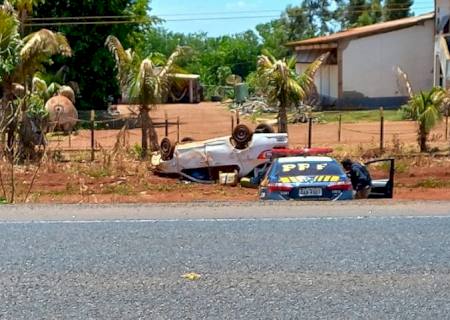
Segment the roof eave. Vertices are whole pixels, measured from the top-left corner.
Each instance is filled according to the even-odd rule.
[[[331,39],[323,38],[323,40],[314,40],[315,38],[299,41],[294,41],[284,45],[288,47],[293,47],[297,50],[299,48],[307,46],[316,45],[321,45],[333,43],[339,44],[338,43],[343,40],[348,40],[366,37],[382,33],[392,32],[393,31],[400,30],[423,23],[423,22],[434,18],[434,14],[432,17],[431,15],[427,17],[399,25],[394,25],[386,27],[381,28],[376,30],[369,30],[364,32],[356,33],[343,34],[341,35],[338,33],[330,35]],[[349,29],[349,30],[341,32],[343,33],[348,32],[353,29]],[[307,50],[306,48],[302,50]]]

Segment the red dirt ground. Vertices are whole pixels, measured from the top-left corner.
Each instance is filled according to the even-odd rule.
[[[117,168],[111,171],[108,176],[97,176],[101,163],[63,164],[58,163],[52,166],[45,167],[38,175],[31,194],[29,201],[37,203],[155,203],[205,201],[257,201],[257,190],[215,185],[203,185],[181,182],[176,179],[163,178],[154,175],[138,162],[134,162],[126,168]],[[421,167],[411,162],[411,166],[396,174],[395,200],[450,200],[450,161],[435,160],[425,164],[418,163]],[[19,173],[17,179],[20,183],[18,187],[19,202],[23,201],[24,195],[32,176],[32,170],[27,172]],[[420,187],[425,182],[431,182],[435,183],[433,187]],[[382,172],[378,171],[374,176],[381,179]],[[8,177],[4,175],[2,180],[7,181]]]
[[[225,105],[218,103],[202,103],[198,104],[175,104],[158,106],[155,111],[151,112],[154,121],[163,121],[166,112],[170,121],[176,121],[178,116],[182,123],[180,130],[180,138],[189,137],[200,140],[228,135],[231,133],[231,120],[232,114]],[[341,142],[338,142],[338,123],[320,124],[315,124],[313,131],[313,145],[320,145],[333,146],[342,145],[347,146],[352,145],[356,147],[361,144],[365,146],[370,145],[379,146],[379,123],[375,122],[359,122],[361,123],[343,124]],[[390,144],[394,139],[395,134],[398,138],[399,142],[403,144],[416,143],[416,124],[410,121],[385,122],[385,143]],[[307,142],[307,125],[303,124],[289,126],[290,142],[291,146],[305,146]],[[119,130],[98,130],[95,134],[96,145],[106,148],[113,148]],[[70,148],[75,149],[88,149],[90,145],[90,130],[81,130],[71,137]],[[445,144],[444,135],[444,127],[442,124],[431,133],[432,146]],[[51,148],[69,149],[69,137],[60,137],[51,141]],[[132,145],[140,142],[140,129],[129,130],[129,143]],[[172,126],[169,131],[169,137],[176,142],[177,136],[177,126]],[[242,119],[242,123],[253,127],[257,126],[248,119]],[[160,139],[164,134],[164,129],[160,128],[158,132]],[[123,105],[120,110],[128,110]]]
[[[53,169],[43,170],[38,176],[29,201],[40,203],[50,203],[54,202],[73,203],[87,202],[92,203],[147,203],[202,201],[257,201],[257,191],[238,187],[213,186],[181,183],[177,180],[157,177],[149,173],[147,169],[138,168],[141,164],[132,164],[136,168],[135,172],[122,173],[119,169],[120,176],[94,177],[84,172],[91,167],[102,167],[101,163],[91,164],[80,164],[78,169],[65,164],[55,164]],[[400,165],[396,177],[395,200],[450,200],[450,161],[421,157],[413,160],[399,160]],[[182,123],[180,137],[191,137],[198,140],[231,134],[231,112],[223,105],[216,103],[204,103],[196,105],[168,105],[160,106],[151,114],[156,121],[163,119],[166,111],[171,122],[179,116]],[[341,150],[359,149],[359,151],[378,147],[379,124],[374,122],[352,124],[343,124],[341,144],[337,140],[338,123],[314,125],[313,139],[314,145],[331,146]],[[386,136],[385,140],[388,145],[392,141],[395,133],[398,138],[397,146],[415,145],[415,124],[411,122],[386,122],[385,127]],[[95,133],[97,145],[109,150],[116,142],[118,130],[100,130]],[[291,146],[304,146],[307,139],[307,125],[293,125],[289,128]],[[77,150],[90,148],[90,132],[82,129],[78,134],[71,136],[70,147]],[[438,127],[432,135],[432,146],[448,146],[443,137],[443,127]],[[69,149],[69,137],[59,137],[60,141],[51,141],[50,148],[54,150]],[[128,142],[131,146],[140,142],[140,129],[128,131]],[[22,183],[22,196],[32,173],[23,173],[18,175]],[[421,182],[430,180],[436,184],[432,187],[423,188]],[[176,127],[171,127],[169,136],[176,141]],[[247,118],[241,122],[256,127]],[[158,129],[160,137],[164,134],[163,129]]]

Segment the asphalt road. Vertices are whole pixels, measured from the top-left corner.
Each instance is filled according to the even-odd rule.
[[[446,203],[429,203],[420,215],[420,205],[390,204],[386,206],[370,205],[370,209],[362,204],[338,207],[338,215],[330,205],[308,205],[309,212],[293,217],[294,209],[303,212],[304,207],[281,205],[230,205],[236,218],[212,219],[211,214],[218,205],[151,207],[5,207],[0,210],[0,276],[0,319],[448,319],[450,311],[450,212]],[[202,276],[198,281],[184,280],[181,275],[194,271]],[[159,210],[165,210],[165,220],[156,217]],[[117,217],[128,215],[133,221],[126,221]],[[99,212],[111,212],[100,220]],[[388,216],[386,212],[397,212],[398,216]]]

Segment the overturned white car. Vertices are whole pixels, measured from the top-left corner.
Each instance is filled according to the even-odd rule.
[[[161,144],[161,158],[156,165],[158,174],[179,175],[191,180],[199,182],[217,180],[220,172],[231,172],[236,171],[239,177],[244,177],[252,174],[252,172],[262,167],[271,160],[269,154],[273,149],[280,148],[286,148],[288,145],[288,139],[287,134],[274,133],[271,127],[267,125],[259,125],[253,134],[249,128],[243,125],[239,125],[234,130],[232,136],[221,137],[204,141],[194,142],[187,142],[175,145],[165,138]]]

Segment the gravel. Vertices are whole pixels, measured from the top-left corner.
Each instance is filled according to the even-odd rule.
[[[0,226],[0,319],[299,319],[447,319],[450,311],[450,217],[362,217],[347,218],[244,220],[102,221],[60,222],[3,222]],[[184,280],[181,275],[194,271],[202,276],[198,281]],[[326,212],[330,207],[321,207]]]

